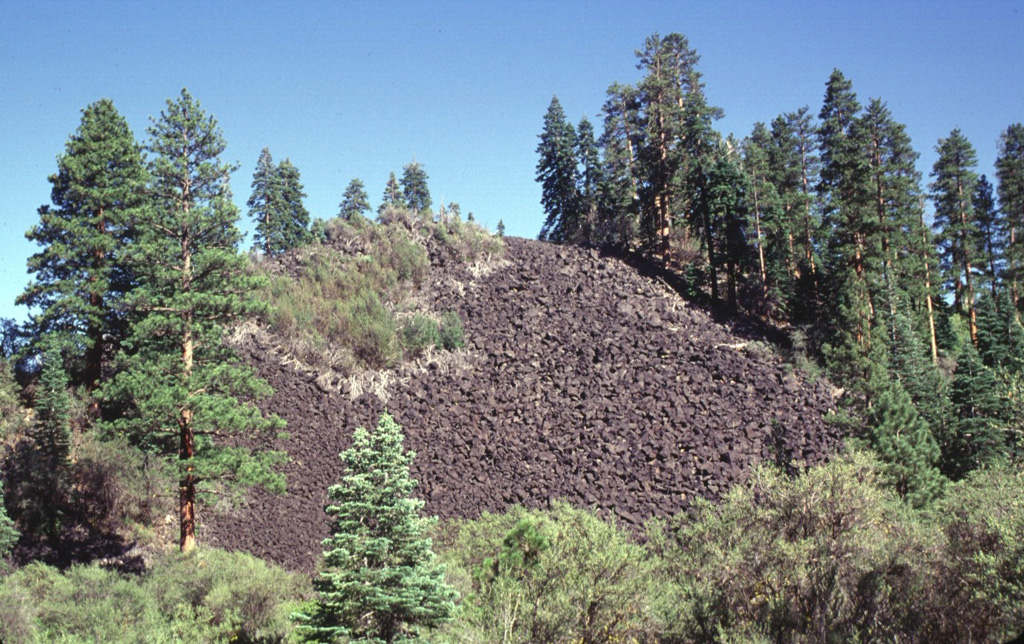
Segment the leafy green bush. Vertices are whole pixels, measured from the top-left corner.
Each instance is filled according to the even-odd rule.
[[[402,335],[403,345],[407,353],[412,357],[419,357],[426,349],[441,345],[441,338],[438,323],[429,317],[419,314],[414,314],[405,324],[402,328]]]
[[[305,586],[298,576],[279,570],[249,555],[215,550],[198,550],[188,555],[175,554],[157,561],[147,575],[129,576],[94,565],[78,565],[63,571],[35,562],[13,573],[0,584],[0,640],[7,642],[191,642],[277,642],[286,640],[291,629],[286,617],[292,604],[301,599]]]
[[[853,453],[792,478],[765,466],[754,471],[748,485],[735,487],[718,506],[698,500],[689,519],[684,519],[668,537],[654,529],[651,546],[660,556],[665,586],[657,601],[668,636],[685,641],[726,641],[733,637],[757,637],[786,642],[902,641],[921,630],[920,602],[929,592],[925,570],[935,553],[935,541],[908,513],[908,507],[879,482],[879,464],[864,453]]]
[[[931,612],[932,641],[1007,641],[1024,632],[1024,472],[1009,465],[974,471],[967,478],[952,485],[936,508],[935,516],[945,539],[944,552],[935,569],[936,578],[932,593],[938,598]]]
[[[477,520],[459,522],[449,527],[450,533],[439,538],[448,544],[442,557],[448,565],[449,578],[464,596],[461,619],[446,628],[445,635],[456,641],[495,642],[623,642],[644,639],[653,633],[653,622],[648,607],[649,569],[643,547],[634,542],[625,531],[587,511],[558,503],[550,511],[528,510],[517,507],[502,515],[484,514]]]
[[[439,332],[440,338],[440,346],[449,351],[465,347],[464,332],[461,319],[455,311],[448,311],[442,315]]]

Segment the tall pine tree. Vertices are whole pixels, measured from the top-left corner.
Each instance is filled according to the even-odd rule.
[[[999,141],[999,150],[996,162],[999,204],[1005,221],[1007,280],[1010,286],[1012,299],[1019,313],[1023,308],[1021,287],[1024,280],[1024,124],[1017,123],[1008,127],[1001,135]]]
[[[946,282],[952,287],[954,309],[967,315],[971,340],[977,346],[977,329],[975,305],[974,275],[982,242],[972,203],[977,177],[973,169],[978,162],[974,148],[958,129],[954,129],[948,138],[940,140],[935,149],[939,156],[934,165],[931,175],[934,180],[930,187],[935,209],[934,224],[938,236]]]
[[[113,425],[141,447],[167,457],[178,465],[180,548],[187,551],[195,546],[196,508],[198,490],[218,480],[242,485],[260,483],[280,489],[284,482],[271,468],[278,459],[274,454],[254,454],[239,445],[237,438],[255,431],[268,431],[282,425],[277,418],[265,419],[252,401],[270,390],[222,341],[227,326],[254,314],[261,307],[252,295],[259,286],[236,247],[242,236],[237,228],[238,213],[231,200],[228,178],[234,167],[219,160],[226,144],[215,121],[185,89],[149,127],[151,191],[156,201],[140,222],[138,238],[128,257],[139,281],[129,300],[135,316],[120,362],[121,371],[106,390],[108,397],[122,405],[122,415]]]
[[[124,332],[117,304],[133,284],[123,259],[123,248],[132,240],[132,221],[139,216],[145,204],[146,173],[141,150],[124,118],[119,114],[110,100],[104,99],[85,107],[79,129],[69,138],[64,152],[58,159],[58,172],[50,176],[52,205],[39,208],[40,222],[25,235],[45,248],[28,260],[29,270],[36,277],[18,298],[18,303],[39,309],[33,320],[36,336],[56,334],[67,345],[81,351],[84,359],[81,378],[90,390],[97,387],[101,377],[104,357]]]
[[[547,216],[539,234],[539,240],[557,243],[575,242],[582,228],[582,217],[576,152],[577,138],[575,130],[567,118],[557,97],[553,97],[544,118],[544,126],[537,149],[540,158],[536,168],[536,178],[542,187],[541,202]]]

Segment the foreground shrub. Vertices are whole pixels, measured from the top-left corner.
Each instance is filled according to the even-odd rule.
[[[303,590],[301,579],[246,554],[204,549],[185,555],[175,554],[159,561],[143,576],[129,576],[94,565],[77,565],[63,572],[40,563],[33,563],[8,576],[0,586],[0,642],[60,642],[274,642],[286,640],[290,627],[286,617],[290,604],[298,601]]]
[[[1024,632],[1024,473],[1008,465],[974,471],[965,479],[954,484],[936,509],[936,517],[945,538],[943,555],[938,563],[932,594],[941,597],[941,603],[935,606],[930,616],[931,636],[934,641],[1008,641]]]
[[[644,550],[623,530],[590,512],[559,503],[551,511],[529,510],[517,507],[502,515],[485,514],[473,521],[464,521],[448,526],[444,559],[449,564],[449,577],[463,596],[462,617],[444,632],[457,642],[624,642],[649,639],[654,630],[649,607],[649,570]]]
[[[863,453],[853,453],[791,479],[768,466],[755,469],[747,485],[735,487],[719,506],[698,500],[690,517],[664,533],[655,530],[652,545],[661,555],[661,574],[668,583],[658,605],[670,638],[686,641],[731,641],[731,637],[760,637],[775,642],[905,641],[921,630],[919,603],[928,591],[926,570],[933,559],[936,545],[903,503],[879,482],[879,463]]]

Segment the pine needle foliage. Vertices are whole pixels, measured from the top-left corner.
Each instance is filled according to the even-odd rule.
[[[333,519],[333,536],[324,541],[324,569],[313,583],[319,598],[307,613],[297,613],[294,617],[300,624],[297,632],[308,641],[331,642],[344,635],[354,642],[399,642],[418,641],[420,627],[432,628],[451,620],[455,611],[456,592],[444,581],[444,566],[435,562],[431,539],[426,535],[437,519],[421,517],[423,502],[410,496],[416,483],[410,476],[408,467],[416,454],[404,450],[402,429],[390,415],[384,413],[373,433],[359,427],[354,434],[352,447],[341,454],[344,472],[340,483],[329,488],[327,512]]]

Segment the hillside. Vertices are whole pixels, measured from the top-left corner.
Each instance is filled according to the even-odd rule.
[[[339,480],[339,454],[357,425],[371,427],[386,408],[406,430],[407,445],[418,453],[412,469],[428,512],[443,517],[469,517],[519,504],[538,508],[557,498],[614,513],[624,524],[637,525],[650,516],[676,514],[696,496],[717,497],[762,459],[821,461],[840,439],[822,418],[832,404],[829,384],[805,382],[750,338],[714,321],[709,313],[619,259],[595,251],[508,238],[504,261],[469,267],[434,249],[430,277],[419,296],[437,311],[455,309],[462,317],[468,346],[454,354],[438,354],[370,379],[330,380],[301,369],[279,352],[272,336],[252,331],[241,340],[243,351],[277,392],[262,405],[287,420],[290,437],[275,446],[288,452],[288,495],[275,496],[256,489],[242,509],[208,513],[201,537],[206,543],[242,549],[299,570],[313,568],[328,526],[323,510],[327,487]],[[277,270],[289,270],[286,256]]]

